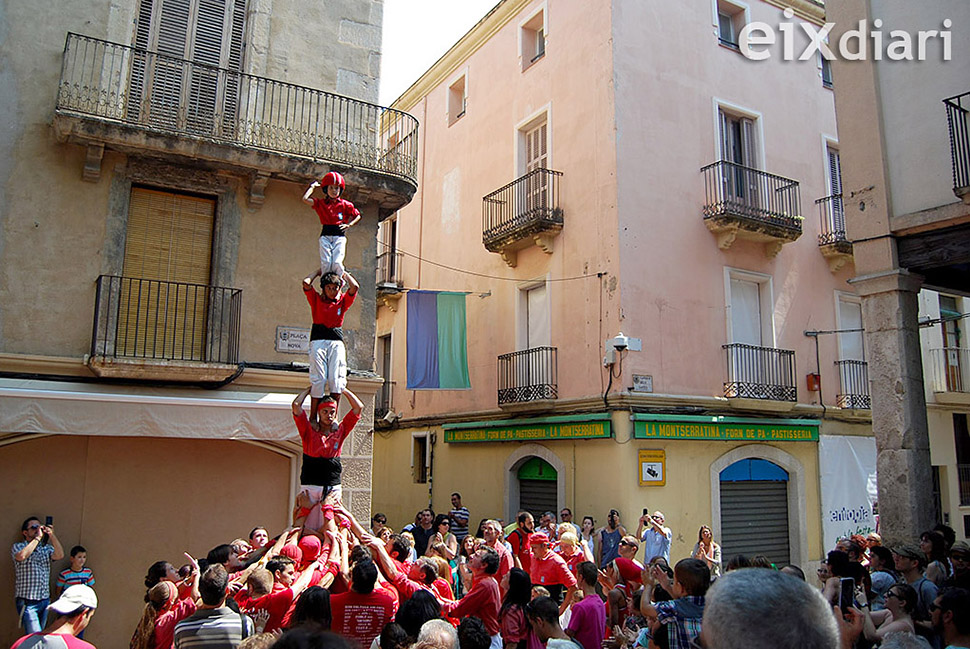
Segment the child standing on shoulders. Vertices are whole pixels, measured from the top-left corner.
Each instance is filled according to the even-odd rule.
[[[324,175],[320,182],[315,181],[308,188],[303,196],[302,200],[313,208],[319,217],[322,227],[319,241],[320,269],[321,275],[333,271],[339,278],[344,272],[343,264],[346,248],[346,230],[358,222],[362,216],[351,202],[341,198],[345,185],[345,181],[341,174],[332,171]],[[320,199],[311,197],[315,187],[322,187],[326,197]]]
[[[67,587],[79,584],[89,586],[93,586],[96,582],[91,568],[85,567],[86,559],[86,550],[83,546],[77,545],[70,550],[70,559],[71,565],[60,572],[56,581],[56,590],[58,597]]]
[[[311,391],[310,424],[315,427],[318,421],[318,410],[321,398],[327,393],[339,404],[339,399],[347,384],[347,373],[346,352],[341,329],[346,312],[355,300],[359,285],[350,273],[343,272],[349,288],[341,293],[341,278],[333,273],[326,273],[320,278],[321,292],[317,293],[312,284],[313,279],[320,274],[319,270],[303,279],[303,289],[311,309],[313,324],[310,337],[309,356]]]

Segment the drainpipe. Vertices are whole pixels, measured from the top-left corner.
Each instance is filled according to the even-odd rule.
[[[434,455],[434,447],[437,435],[433,430],[428,436],[428,495],[429,499],[428,504],[428,508],[433,510],[432,504],[433,502],[433,477]]]

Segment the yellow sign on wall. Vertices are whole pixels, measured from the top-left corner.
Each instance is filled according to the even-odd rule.
[[[638,452],[639,464],[639,486],[664,486],[666,477],[665,454],[665,450],[641,450]]]

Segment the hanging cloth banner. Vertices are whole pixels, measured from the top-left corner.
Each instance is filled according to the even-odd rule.
[[[876,519],[872,508],[876,498],[876,441],[871,437],[832,435],[820,435],[819,440],[819,456],[822,509],[823,551],[833,549],[839,539],[855,534],[865,535],[876,530]]]
[[[470,389],[467,356],[466,311],[466,293],[408,290],[407,295],[407,390],[451,390]]]

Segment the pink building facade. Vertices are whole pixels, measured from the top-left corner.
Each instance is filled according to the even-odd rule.
[[[513,520],[517,511],[571,510],[603,523],[614,506],[632,534],[644,508],[662,509],[674,533],[673,559],[688,556],[699,524],[711,524],[728,552],[765,553],[778,563],[807,564],[825,550],[819,440],[833,435],[871,443],[862,333],[818,333],[862,328],[859,301],[848,282],[853,263],[842,223],[833,89],[820,61],[748,60],[738,49],[741,28],[754,20],[778,26],[785,6],[794,5],[794,21],[823,22],[822,8],[812,2],[712,2],[662,4],[617,0],[598,11],[576,0],[504,0],[398,99],[395,107],[415,115],[422,125],[418,191],[411,203],[383,222],[379,236],[377,369],[388,382],[377,407],[386,424],[375,438],[374,507],[400,524],[426,505],[446,511],[450,492],[460,491],[475,523],[484,516]],[[469,391],[406,390],[407,290],[466,291]]]

